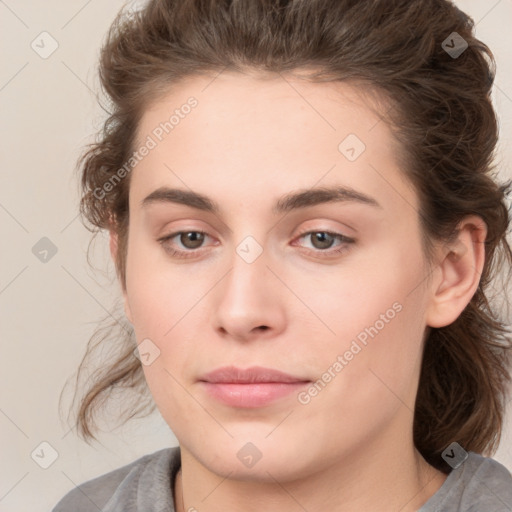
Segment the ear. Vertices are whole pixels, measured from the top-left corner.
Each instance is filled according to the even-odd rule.
[[[112,229],[109,230],[110,240],[110,253],[115,266],[117,269],[117,263],[118,241],[118,235],[116,231]],[[123,286],[121,286],[123,295],[124,308],[125,314],[129,321],[133,324],[132,320],[131,311],[130,309],[126,291]]]
[[[485,260],[485,243],[487,232],[487,227],[485,223],[480,217],[472,215],[467,217],[459,224],[457,238],[452,242],[439,248],[439,257],[435,272],[436,277],[432,281],[432,294],[426,312],[426,322],[429,327],[444,327],[455,321],[470,301],[478,287]]]

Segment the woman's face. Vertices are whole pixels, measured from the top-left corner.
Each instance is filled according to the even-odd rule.
[[[131,175],[129,236],[126,275],[125,309],[141,346],[143,369],[156,405],[185,450],[210,471],[244,479],[271,479],[285,481],[366,453],[375,454],[381,446],[412,446],[412,422],[428,303],[427,274],[421,243],[417,196],[397,165],[397,143],[377,113],[364,105],[368,100],[347,84],[316,84],[285,77],[267,80],[226,72],[216,78],[196,77],[183,82],[144,114],[138,132],[138,161]],[[268,398],[269,385],[212,386],[201,381],[207,373],[224,366],[272,368],[309,382],[278,387],[289,392]],[[221,388],[231,401],[223,401],[208,391]]]

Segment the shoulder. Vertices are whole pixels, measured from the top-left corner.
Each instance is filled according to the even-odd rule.
[[[509,470],[503,465],[494,459],[493,458],[489,458],[473,452],[469,452],[468,460],[464,464],[466,467],[466,472],[476,475],[494,477],[498,479],[503,479],[508,482],[512,482],[512,476]]]
[[[87,481],[68,492],[55,506],[51,512],[98,512],[108,505],[105,510],[109,510],[111,506],[119,506],[126,502],[133,501],[133,496],[138,497],[150,484],[155,491],[151,482],[160,481],[162,495],[157,498],[166,501],[172,500],[172,487],[168,484],[180,465],[180,454],[179,447],[172,448],[166,448],[144,456],[126,465]]]
[[[419,511],[424,512],[438,512],[446,510],[451,510],[459,512],[478,512],[482,511],[505,512],[512,512],[512,476],[509,470],[497,461],[470,451],[466,460],[460,467],[452,470],[439,490]]]
[[[512,510],[512,475],[508,469],[496,460],[471,452],[466,462],[467,462],[464,494],[466,501],[474,507],[479,505],[486,506],[485,510],[495,510],[489,506],[495,506],[497,510],[503,510],[509,512]]]

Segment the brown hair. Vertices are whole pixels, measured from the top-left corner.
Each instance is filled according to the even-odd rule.
[[[467,450],[492,455],[499,443],[510,378],[510,350],[512,343],[508,325],[500,320],[489,295],[500,269],[511,270],[512,252],[505,236],[510,222],[505,198],[511,184],[500,185],[495,181],[493,160],[497,137],[497,120],[490,98],[495,69],[492,52],[473,35],[473,20],[446,0],[153,0],[141,12],[120,12],[110,30],[101,54],[100,75],[102,86],[111,100],[111,111],[97,142],[90,146],[79,161],[82,188],[81,212],[92,225],[91,230],[112,229],[118,233],[119,247],[116,268],[121,285],[125,287],[125,263],[127,242],[129,174],[106,193],[98,193],[131,156],[138,123],[146,107],[181,79],[198,74],[219,73],[226,69],[238,72],[275,73],[309,70],[306,78],[312,81],[348,81],[359,83],[389,99],[392,106],[385,116],[404,150],[401,162],[405,174],[414,185],[420,200],[420,214],[428,257],[433,240],[449,241],[461,219],[472,213],[481,217],[489,228],[485,246],[486,260],[477,291],[458,319],[447,327],[429,329],[425,347],[414,416],[414,443],[425,459],[436,468],[449,472],[440,454],[454,440]],[[94,374],[80,403],[77,418],[78,430],[85,440],[96,439],[94,413],[115,389],[134,388],[139,394],[132,402],[124,400],[125,418],[155,409],[147,389],[140,362],[133,354],[136,343],[131,326],[123,325],[120,337],[108,326],[99,328],[91,339],[79,369],[76,384],[93,354],[111,340],[113,357]],[[448,51],[459,37],[469,45],[458,57]]]

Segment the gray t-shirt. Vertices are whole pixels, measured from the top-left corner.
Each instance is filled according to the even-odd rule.
[[[54,508],[53,512],[175,512],[173,504],[173,484],[175,476],[181,465],[180,446],[161,450],[144,456],[129,464],[84,483],[67,493]],[[493,459],[485,457],[470,451],[469,456],[461,466],[452,470],[441,487],[418,512],[512,512],[512,475],[505,467]]]

